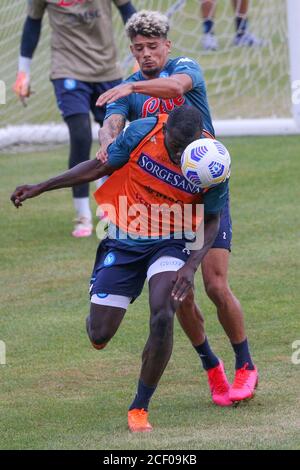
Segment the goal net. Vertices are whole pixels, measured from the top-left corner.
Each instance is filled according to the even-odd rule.
[[[293,44],[297,42],[297,37],[291,39],[290,30],[294,30],[294,34],[298,35],[298,24],[294,18],[299,12],[299,0],[250,0],[249,15],[249,31],[263,42],[261,46],[247,47],[239,47],[232,45],[235,32],[234,21],[235,16],[231,0],[217,0],[217,7],[215,15],[215,32],[219,46],[216,51],[204,51],[201,43],[202,31],[202,22],[200,10],[200,0],[132,0],[137,10],[144,8],[159,10],[167,14],[170,20],[170,38],[173,44],[172,56],[184,55],[193,58],[201,65],[207,85],[210,107],[218,135],[285,133],[291,133],[299,131],[295,119],[295,107],[292,102],[291,79],[300,80],[299,60],[295,58],[293,70]],[[68,139],[67,130],[58,112],[52,87],[49,80],[50,60],[50,30],[46,14],[44,18],[40,41],[34,56],[32,65],[31,82],[34,93],[28,101],[27,107],[23,107],[12,92],[12,88],[15,78],[19,52],[20,38],[26,13],[26,1],[14,0],[1,0],[0,5],[0,95],[2,90],[2,105],[0,100],[0,148],[20,142],[63,142]],[[113,7],[115,38],[118,48],[119,58],[125,77],[131,73],[133,61],[129,51],[129,43],[124,33],[124,27],[117,9]],[[6,87],[5,105],[3,95]],[[291,4],[287,10],[287,2]]]

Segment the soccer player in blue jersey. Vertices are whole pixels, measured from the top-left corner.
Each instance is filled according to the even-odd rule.
[[[165,114],[132,122],[110,147],[108,161],[104,164],[96,159],[84,162],[62,174],[37,184],[18,186],[10,198],[16,207],[20,207],[25,200],[36,197],[45,192],[90,182],[106,175],[111,175],[109,179],[95,194],[98,204],[110,206],[109,219],[115,230],[111,234],[109,225],[108,236],[99,244],[92,276],[90,294],[91,298],[90,311],[86,324],[88,335],[95,349],[103,349],[117,332],[128,307],[141,293],[144,283],[148,278],[150,312],[149,335],[143,351],[141,370],[136,395],[128,410],[128,427],[133,432],[145,432],[153,430],[147,418],[149,404],[172,353],[174,314],[180,300],[184,299],[193,287],[195,273],[217,234],[221,210],[225,203],[228,190],[228,179],[205,192],[185,180],[180,167],[181,154],[187,145],[200,137],[202,132],[202,114],[191,105],[175,109],[169,116]],[[164,214],[179,214],[184,207],[197,208],[198,204],[204,204],[204,230],[202,247],[187,245],[185,224],[175,222],[176,217],[172,218],[168,227],[158,224],[158,230],[152,228],[153,210],[157,220],[157,208],[162,207]],[[208,369],[217,364],[219,360],[210,349],[204,334],[203,325],[199,325],[202,336],[202,343],[206,343],[203,360]],[[124,208],[124,197],[128,217],[124,217],[124,211],[118,208],[121,202]],[[139,226],[131,223],[138,218],[140,226],[144,228],[141,236]],[[194,223],[187,227],[197,227],[198,221],[192,216]]]
[[[175,108],[187,104],[193,105],[201,111],[203,119],[204,136],[215,135],[207,99],[205,82],[199,65],[188,57],[168,58],[172,45],[168,37],[169,26],[167,17],[158,12],[144,11],[134,14],[126,24],[126,30],[131,42],[131,50],[141,70],[132,75],[120,85],[111,89],[100,96],[97,103],[100,107],[107,103],[107,111],[103,127],[100,132],[101,149],[96,156],[105,162],[107,146],[114,140],[124,127],[126,121],[154,115],[163,112],[168,113]],[[240,401],[253,396],[258,377],[257,369],[252,360],[245,331],[243,313],[239,302],[230,289],[228,281],[228,267],[232,233],[229,200],[229,196],[222,212],[219,231],[214,243],[201,263],[203,279],[206,292],[217,308],[218,317],[231,343],[236,357],[234,382],[228,391],[220,365],[208,372],[209,383],[213,380],[218,389],[223,389],[224,405],[230,401]],[[193,298],[186,299],[176,314],[184,330],[201,358],[204,354],[205,344],[199,344],[201,316],[199,309],[195,306]]]

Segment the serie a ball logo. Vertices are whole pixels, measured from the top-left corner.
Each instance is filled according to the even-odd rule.
[[[203,189],[213,187],[229,178],[230,174],[230,169],[231,159],[228,151],[223,144],[216,140],[206,138],[196,140],[187,146],[182,155],[181,160],[181,165],[182,171],[186,179],[191,183]]]

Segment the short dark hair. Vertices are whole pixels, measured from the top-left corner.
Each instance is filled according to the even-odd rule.
[[[195,134],[198,131],[202,132],[203,128],[203,121],[201,112],[193,106],[189,105],[182,105],[182,106],[175,108],[170,114],[167,121],[167,128],[179,131],[181,134],[188,138],[192,138]]]

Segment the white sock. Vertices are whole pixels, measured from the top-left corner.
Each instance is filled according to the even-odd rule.
[[[89,198],[87,197],[83,197],[85,198],[73,198],[73,201],[76,212],[78,218],[83,217],[84,217],[90,220],[92,219],[92,216],[89,203]]]

